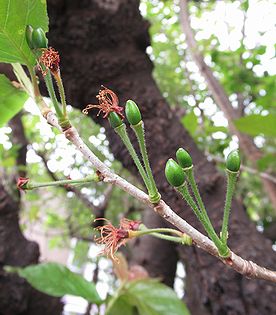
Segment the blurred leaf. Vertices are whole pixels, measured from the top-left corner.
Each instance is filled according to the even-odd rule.
[[[0,74],[0,127],[2,127],[15,115],[21,110],[24,105],[24,104],[28,97],[26,93],[14,87],[10,81],[4,75]]]
[[[198,125],[197,117],[192,110],[191,112],[183,117],[182,120],[181,120],[184,126],[188,131],[191,135],[192,137],[195,133]]]
[[[155,280],[149,279],[147,280],[140,280],[127,283],[119,292],[120,293],[116,296],[119,301],[111,299],[112,306],[107,314],[108,315],[115,315],[120,314],[117,312],[118,306],[122,304],[122,301],[126,301],[127,305],[128,314],[132,314],[131,312],[130,305],[134,306],[137,308],[139,315],[166,315],[170,314],[179,315],[188,315],[190,314],[185,304],[179,299],[174,291],[170,288],[162,284]]]
[[[276,115],[272,114],[267,115],[265,116],[253,114],[245,117],[243,117],[235,121],[235,124],[239,130],[250,135],[255,136],[262,134],[265,136],[276,136]]]
[[[72,264],[80,268],[84,265],[87,260],[88,250],[89,252],[89,247],[90,247],[88,242],[78,241],[74,249],[74,253],[73,260]]]
[[[259,159],[257,163],[258,167],[259,170],[262,171],[266,170],[267,168],[271,166],[276,168],[276,154],[268,154]]]
[[[35,28],[39,27],[43,28],[45,32],[48,30],[48,20],[46,6],[46,0],[1,0],[0,5],[0,62],[14,63],[17,62],[28,65],[35,65],[35,59],[33,54],[27,44],[25,37],[25,29],[28,24],[32,25]]]
[[[222,126],[214,126],[208,125],[210,126],[206,126],[204,130],[206,133],[211,134],[216,132],[220,132],[227,133],[228,131],[228,129],[226,127]]]
[[[40,210],[38,206],[36,205],[32,205],[29,210],[29,219],[31,222],[36,220],[38,219],[39,211]]]
[[[102,301],[97,292],[94,284],[86,280],[81,276],[77,274],[72,272],[66,267],[60,264],[56,263],[44,263],[46,264],[41,264],[29,266],[25,268],[21,268],[7,267],[6,270],[12,272],[17,272],[20,276],[24,278],[36,289],[52,296],[61,297],[67,294],[83,297],[83,298],[92,303],[100,304]]]
[[[108,309],[107,310],[105,315],[134,315],[134,306],[129,303],[127,295],[119,295],[119,297],[117,297],[116,295],[110,300]]]

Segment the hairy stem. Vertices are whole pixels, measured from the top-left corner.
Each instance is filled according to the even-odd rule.
[[[80,179],[72,180],[60,180],[51,182],[37,183],[28,182],[25,189],[28,190],[30,190],[43,187],[56,186],[72,185],[81,184],[98,181],[98,176],[96,175],[91,175],[93,176],[88,176],[84,178]]]
[[[130,140],[126,130],[126,126],[124,123],[114,129],[115,131],[120,137],[122,141],[126,147],[134,162],[144,182],[149,193],[151,192],[151,188],[149,180],[145,171],[141,163],[133,146]]]
[[[49,71],[45,74],[44,79],[45,83],[51,100],[55,109],[57,116],[59,120],[64,118],[63,115],[62,110],[61,112],[60,106],[56,97],[55,91],[53,85],[51,74]]]
[[[208,235],[212,240],[218,249],[221,255],[222,252],[225,256],[225,250],[223,246],[221,241],[217,235],[213,227],[209,222],[210,221],[206,221],[205,217],[196,204],[193,199],[188,189],[186,181],[182,186],[176,188],[177,190],[182,196],[186,201],[187,203],[192,209],[203,226]]]
[[[158,238],[183,244],[191,245],[192,243],[192,238],[186,234],[174,229],[166,228],[161,228],[149,229],[142,225],[138,231],[129,231],[129,236],[130,238],[135,237],[139,237],[145,235],[151,235]],[[162,233],[168,233],[177,235],[177,237],[164,234]]]
[[[213,227],[213,226],[210,220],[203,202],[199,192],[198,187],[195,180],[193,172],[193,165],[192,167],[185,169],[184,170],[188,180],[190,186],[192,190],[195,197],[197,203],[201,212],[202,216],[208,225],[208,226],[214,230]]]
[[[64,88],[62,81],[61,75],[59,70],[58,72],[54,74],[54,77],[56,81],[58,88],[60,96],[60,98],[63,110],[63,114],[65,118],[67,117],[66,104],[66,100]]]
[[[144,124],[142,120],[138,124],[134,125],[131,126],[135,133],[138,140],[139,145],[143,160],[143,161],[147,175],[149,179],[151,190],[149,196],[153,203],[158,203],[161,197],[156,186],[155,180],[154,180],[152,172],[149,161],[146,147],[144,129]]]
[[[234,194],[235,186],[237,180],[238,172],[232,172],[228,170],[226,171],[227,175],[227,187],[225,203],[223,219],[221,234],[221,240],[223,244],[227,245],[228,231],[228,227],[230,214],[232,201],[233,195]]]

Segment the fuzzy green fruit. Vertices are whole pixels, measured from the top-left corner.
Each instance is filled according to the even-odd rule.
[[[240,168],[240,157],[238,151],[239,150],[233,150],[235,151],[231,151],[227,157],[226,162],[226,168],[230,171],[234,172],[238,172]]]
[[[179,164],[182,168],[188,168],[192,166],[193,165],[191,156],[190,155],[187,151],[182,148],[179,148],[176,153],[176,157]]]
[[[28,45],[30,49],[34,49],[34,46],[32,40],[33,29],[31,25],[27,25],[26,27],[25,34],[26,40]]]
[[[44,30],[41,28],[37,28],[33,30],[32,35],[32,42],[33,46],[35,49],[40,48],[47,48],[48,46],[48,41],[45,34]]]
[[[134,101],[130,100],[129,99],[126,103],[125,111],[128,122],[132,125],[137,125],[142,119],[140,111],[137,105]]]
[[[177,187],[181,186],[184,183],[185,177],[183,169],[179,166],[180,165],[173,160],[174,159],[169,159],[166,164],[165,171],[165,175],[167,179],[167,180],[172,186]]]
[[[123,124],[123,122],[119,115],[118,114],[114,112],[110,112],[110,114],[108,116],[109,121],[111,126],[113,127],[111,128],[116,128]]]

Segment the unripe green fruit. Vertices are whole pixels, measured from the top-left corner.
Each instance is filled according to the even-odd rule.
[[[137,125],[142,119],[140,111],[138,107],[134,101],[130,100],[129,99],[126,103],[125,111],[128,122],[132,125]]]
[[[165,171],[165,175],[169,184],[175,187],[179,187],[180,186],[184,183],[185,177],[183,169],[172,159],[169,159],[166,164]]]
[[[32,35],[32,44],[35,49],[40,48],[47,48],[48,44],[48,41],[45,34],[44,30],[41,28],[37,28],[33,30]]]
[[[193,165],[191,156],[190,155],[187,151],[182,148],[179,148],[176,153],[176,157],[179,164],[182,168],[188,168],[192,166]]]
[[[33,29],[31,25],[27,25],[26,27],[25,34],[26,40],[28,45],[30,49],[34,49],[34,48],[32,40]]]
[[[111,126],[113,127],[111,128],[116,128],[123,124],[123,122],[119,115],[118,114],[114,112],[110,112],[108,116],[109,121]]]
[[[240,168],[240,157],[238,151],[239,150],[235,150],[231,152],[230,152],[228,156],[227,155],[226,164],[226,168],[231,171],[234,172],[238,172]]]

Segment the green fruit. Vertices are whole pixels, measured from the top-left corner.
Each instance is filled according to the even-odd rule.
[[[227,157],[226,162],[226,168],[231,171],[234,172],[238,172],[240,168],[240,157],[238,151],[239,150],[232,150]]]
[[[140,111],[138,107],[134,101],[130,100],[129,99],[126,103],[125,111],[127,119],[131,125],[137,125],[142,119]]]
[[[192,166],[193,165],[191,156],[190,155],[187,151],[182,148],[179,148],[176,153],[176,157],[179,164],[182,168],[188,168]]]
[[[183,169],[172,159],[169,159],[166,164],[165,171],[165,175],[169,184],[175,187],[179,187],[180,186],[184,183],[185,177]]]
[[[26,27],[25,34],[26,40],[28,45],[30,49],[34,49],[34,48],[32,40],[33,29],[31,25],[27,25]]]
[[[41,28],[37,28],[33,30],[32,35],[32,43],[35,49],[40,48],[47,48],[48,46],[48,41],[45,34],[44,30]]]
[[[110,114],[108,116],[109,121],[111,126],[113,127],[111,128],[116,128],[123,124],[123,122],[119,115],[118,114],[114,112],[110,112]]]

